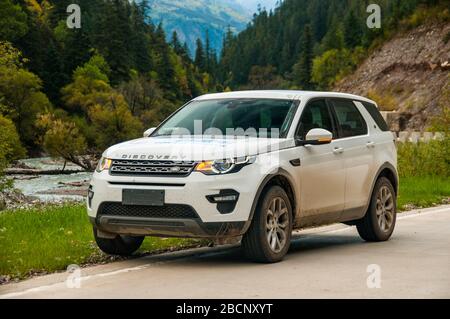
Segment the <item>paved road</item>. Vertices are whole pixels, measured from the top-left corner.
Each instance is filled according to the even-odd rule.
[[[355,228],[339,225],[324,227],[298,233],[292,244],[290,252],[282,263],[269,265],[253,264],[244,260],[237,247],[207,248],[142,258],[81,269],[81,288],[67,288],[66,273],[54,274],[0,287],[0,298],[190,298],[450,298],[450,205],[403,214],[399,218],[396,230],[391,241],[383,243],[366,243],[359,239]],[[368,276],[371,287],[381,284],[379,288],[368,288]]]

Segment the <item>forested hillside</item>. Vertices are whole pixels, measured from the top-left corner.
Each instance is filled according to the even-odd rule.
[[[383,111],[396,111],[389,116],[391,128],[400,131],[410,130],[421,131],[429,127],[435,117],[442,117],[443,107],[450,111],[449,97],[450,87],[450,21],[444,22],[437,21],[434,16],[424,16],[423,23],[419,26],[398,33],[380,47],[374,50],[355,72],[345,77],[334,86],[334,90],[362,95],[376,100]]]
[[[82,9],[82,27],[78,29],[69,29],[66,24],[67,17],[66,8],[74,0],[0,0],[0,120],[2,124],[0,135],[9,134],[20,137],[20,143],[11,144],[4,140],[4,148],[18,149],[2,156],[10,159],[25,155],[21,145],[25,147],[30,155],[37,154],[44,150],[52,155],[61,156],[87,167],[78,156],[87,153],[98,154],[109,145],[141,135],[144,129],[155,125],[186,101],[207,91],[216,90],[213,80],[203,69],[196,67],[175,33],[170,43],[166,42],[166,36],[161,25],[155,26],[145,17],[146,2],[135,3],[127,0],[76,0]],[[14,126],[17,132],[9,132]]]
[[[369,29],[366,25],[366,20],[369,15],[366,11],[367,7],[371,2],[356,0],[343,1],[339,0],[284,0],[280,6],[273,11],[262,10],[256,15],[248,28],[235,37],[230,34],[225,40],[221,63],[221,82],[234,88],[275,88],[328,89],[344,76],[352,71],[363,61],[371,47],[375,46],[396,31],[404,18],[409,16],[420,7],[439,6],[443,15],[449,15],[448,9],[450,2],[446,0],[385,0],[377,1],[382,10],[382,29]]]

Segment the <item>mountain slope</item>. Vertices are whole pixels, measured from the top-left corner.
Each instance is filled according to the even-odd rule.
[[[438,24],[427,24],[396,36],[371,54],[353,74],[345,78],[334,87],[338,91],[353,93],[370,97],[377,101],[382,109],[395,109],[400,116],[399,130],[411,129],[416,130],[423,130],[429,123],[431,117],[440,114],[440,108],[439,104],[443,94],[445,85],[449,85],[450,41],[447,40],[450,33],[450,22]]]
[[[221,52],[223,37],[229,25],[234,32],[238,32],[244,29],[247,23],[251,18],[251,14],[239,4],[233,0],[232,1],[218,0],[149,0],[149,15],[155,24],[162,22],[168,38],[170,38],[173,31],[177,31],[180,41],[187,42],[191,54],[193,55],[195,51],[195,42],[199,37],[204,43],[206,31],[208,32],[212,48],[219,52]]]
[[[248,12],[252,14],[256,12],[257,12],[258,6],[259,6],[268,10],[268,11],[274,8],[275,8],[277,2],[280,2],[277,0],[234,0],[238,3],[243,7],[248,10]]]

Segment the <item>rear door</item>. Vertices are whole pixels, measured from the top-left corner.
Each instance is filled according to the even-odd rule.
[[[342,216],[342,220],[350,220],[361,217],[364,213],[365,208],[367,204],[372,182],[374,155],[374,144],[370,139],[368,125],[357,105],[354,101],[346,99],[329,99],[338,129],[338,140],[342,148],[342,153],[345,169],[345,199],[344,212]]]

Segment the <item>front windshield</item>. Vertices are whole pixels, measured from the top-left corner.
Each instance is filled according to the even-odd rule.
[[[225,136],[247,136],[277,138],[285,138],[288,132],[298,104],[291,100],[273,99],[225,99],[217,100],[193,101],[180,110],[165,122],[161,126],[151,137],[164,136],[193,136],[199,135],[216,136],[220,135]]]

